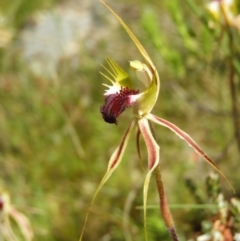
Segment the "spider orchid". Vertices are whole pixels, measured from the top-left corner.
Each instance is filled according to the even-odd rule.
[[[16,233],[14,232],[16,224],[15,226],[16,223],[25,241],[31,241],[33,238],[33,233],[30,222],[26,216],[14,208],[11,204],[9,195],[4,191],[3,191],[0,186],[0,240],[3,241],[18,241],[19,239],[16,231]],[[15,223],[13,225],[12,219]]]
[[[99,108],[104,120],[109,123],[113,123],[117,124],[117,118],[127,107],[132,107],[133,111],[133,116],[130,124],[119,145],[112,155],[108,164],[107,170],[93,197],[91,204],[86,217],[83,229],[84,230],[89,212],[94,201],[101,188],[109,178],[120,163],[126,148],[130,135],[134,129],[137,129],[137,140],[138,154],[140,154],[139,149],[139,137],[142,135],[146,145],[148,154],[148,172],[145,179],[143,190],[144,224],[146,239],[147,241],[146,224],[146,217],[147,195],[150,178],[154,171],[159,171],[158,167],[160,158],[159,153],[159,146],[156,141],[152,132],[151,124],[154,123],[166,127],[172,131],[185,141],[201,156],[211,165],[228,181],[224,175],[207,155],[203,151],[189,135],[172,123],[154,115],[151,112],[158,98],[160,87],[160,81],[157,70],[147,52],[132,32],[119,16],[102,0],[100,0],[115,16],[119,21],[130,37],[140,52],[144,59],[145,63],[138,61],[130,61],[130,65],[136,73],[138,78],[145,85],[145,90],[141,93],[136,89],[133,88],[133,84],[129,76],[115,61],[110,58],[106,58],[109,68],[103,66],[107,74],[100,73],[110,81],[111,85],[104,84],[107,88],[104,94],[105,98],[105,104]],[[164,220],[168,229],[173,228],[173,223],[169,215],[169,210],[166,210],[165,204],[160,204],[163,205],[161,209],[163,213]],[[157,183],[161,186],[160,173],[156,174]],[[158,188],[160,198],[161,200],[162,190]],[[80,237],[80,241],[82,240],[83,230]],[[164,198],[160,201],[166,201]]]

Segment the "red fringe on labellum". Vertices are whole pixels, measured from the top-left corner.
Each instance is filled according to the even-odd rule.
[[[125,88],[120,88],[122,89],[118,92],[117,93],[108,95],[105,99],[105,101],[104,105],[100,107],[100,111],[104,120],[109,123],[113,124],[117,124],[117,117],[128,107],[132,106],[134,104],[130,102],[130,98],[128,98],[132,95],[135,95],[139,93],[139,91],[129,89],[128,87]]]
[[[0,211],[2,211],[4,207],[4,201],[2,197],[0,197]]]

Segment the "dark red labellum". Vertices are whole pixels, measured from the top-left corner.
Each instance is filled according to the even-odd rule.
[[[4,202],[2,197],[0,197],[0,211],[3,210],[4,206]]]
[[[111,124],[117,124],[117,118],[126,108],[131,106],[132,104],[131,102],[130,104],[129,96],[131,95],[135,95],[139,93],[139,91],[128,89],[130,88],[121,88],[121,89],[118,93],[109,95],[105,98],[105,102],[103,106],[100,107],[100,111],[102,114],[103,119],[107,122]]]

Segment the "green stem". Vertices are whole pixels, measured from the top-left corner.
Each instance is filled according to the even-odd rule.
[[[172,217],[167,200],[164,189],[162,181],[160,169],[160,165],[158,165],[155,170],[155,176],[158,190],[160,202],[160,209],[166,226],[171,236],[173,241],[179,241],[176,231]]]

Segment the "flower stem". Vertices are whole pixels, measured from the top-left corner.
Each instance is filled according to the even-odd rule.
[[[166,226],[170,234],[173,241],[179,241],[172,217],[168,204],[163,185],[161,174],[160,164],[158,164],[155,169],[154,171],[156,180],[157,188],[159,196],[160,204],[159,202],[161,212]],[[154,137],[156,141],[156,135],[152,122],[149,121],[149,125],[151,129],[153,137]]]
[[[160,209],[166,226],[171,236],[173,241],[179,241],[176,231],[172,217],[168,204],[164,189],[162,181],[160,169],[160,165],[158,165],[155,169],[155,175],[160,202]]]

